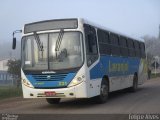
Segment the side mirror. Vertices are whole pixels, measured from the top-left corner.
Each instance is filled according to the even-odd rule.
[[[16,47],[16,38],[14,37],[15,33],[22,33],[22,30],[15,30],[13,33],[13,38],[12,49],[15,49]]]
[[[15,37],[13,38],[12,49],[14,49],[16,48],[16,38]]]

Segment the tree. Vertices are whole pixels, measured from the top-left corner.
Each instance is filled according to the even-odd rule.
[[[21,61],[19,60],[8,60],[8,64],[7,62],[8,68],[8,73],[10,73],[13,77],[14,82],[18,88],[20,85],[20,83],[21,79],[20,81],[21,75]]]
[[[146,54],[147,57],[148,63],[150,66],[153,60],[154,56],[160,56],[160,42],[159,38],[154,37],[146,35],[147,36],[141,37],[145,40],[146,52],[147,56]]]

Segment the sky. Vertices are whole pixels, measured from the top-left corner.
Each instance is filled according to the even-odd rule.
[[[118,31],[127,35],[138,37],[142,37],[146,35],[158,37],[160,21],[160,0],[0,0],[0,42],[12,41],[12,32],[18,29],[22,29],[24,24],[44,20],[54,19],[67,18],[75,18],[77,17],[86,19],[100,25],[115,30],[113,31]]]

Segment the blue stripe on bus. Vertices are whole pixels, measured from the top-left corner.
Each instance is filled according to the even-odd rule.
[[[69,86],[68,85],[74,77],[75,77],[76,73],[69,73],[65,74],[65,75],[66,76],[62,75],[63,76],[62,78],[60,74],[44,74],[35,77],[35,75],[26,75],[27,78],[35,88],[44,88],[42,87],[47,88],[52,88],[56,87],[54,88],[63,87]],[[50,79],[45,78],[44,76],[52,76],[52,78]],[[55,80],[55,76],[57,77]],[[56,76],[58,75],[58,77]]]
[[[108,75],[110,77],[126,75],[130,75],[136,73],[134,72],[138,72],[140,62],[140,58],[130,58],[124,57],[108,56],[101,56],[100,59],[99,63],[94,66],[90,71],[90,79],[94,79],[101,78],[105,75]]]

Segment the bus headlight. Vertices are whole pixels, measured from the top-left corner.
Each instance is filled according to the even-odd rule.
[[[33,88],[32,84],[27,80],[26,79],[22,79],[22,83],[26,86],[32,88]]]
[[[78,76],[74,78],[68,86],[69,87],[71,87],[79,84],[83,82],[85,77],[84,75],[80,75],[82,76]]]

